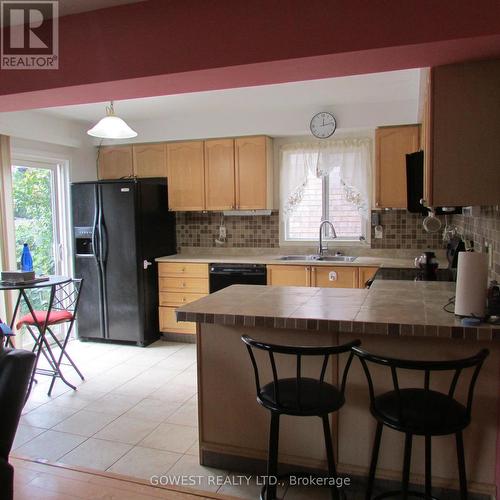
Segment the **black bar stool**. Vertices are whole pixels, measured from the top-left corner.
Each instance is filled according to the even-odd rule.
[[[358,347],[354,347],[353,351],[359,358],[367,378],[370,397],[370,411],[377,421],[375,437],[365,499],[371,500],[382,433],[384,425],[401,432],[405,433],[405,445],[401,491],[392,491],[376,496],[374,500],[382,499],[396,496],[405,500],[410,496],[428,499],[436,499],[432,495],[431,468],[431,437],[455,434],[457,450],[461,500],[467,500],[467,485],[462,431],[470,424],[472,406],[475,384],[483,363],[490,351],[483,349],[474,356],[466,359],[441,361],[419,361],[405,360],[383,357],[372,354]],[[410,491],[409,487],[412,441],[414,435],[425,436],[425,493]],[[394,390],[375,396],[373,382],[368,363],[385,366],[390,369]],[[398,369],[424,372],[423,388],[399,388]],[[430,385],[431,372],[444,371],[454,372],[449,389],[447,394],[431,390]],[[467,400],[464,406],[453,397],[460,377],[464,370],[470,368],[472,372],[467,391]]]
[[[242,339],[248,350],[254,370],[257,392],[257,400],[260,404],[271,412],[267,474],[268,478],[277,476],[279,435],[279,421],[282,414],[297,416],[317,416],[322,419],[328,463],[328,477],[332,478],[336,477],[336,471],[330,427],[329,420],[329,414],[340,409],[345,403],[344,393],[348,371],[353,358],[352,348],[361,344],[360,340],[337,346],[314,347],[273,345],[260,342],[243,335]],[[340,389],[323,381],[330,356],[350,352],[348,360],[343,373]],[[275,358],[275,354],[280,354],[296,356],[296,370],[295,377],[278,379],[278,372]],[[273,381],[261,386],[258,366],[256,360],[253,349],[263,350],[268,353],[272,371]],[[318,379],[302,377],[302,360],[303,356],[323,356],[323,361]],[[261,499],[272,500],[276,499],[276,485],[267,483],[262,490]],[[337,486],[333,485],[331,489],[332,500],[339,498]]]

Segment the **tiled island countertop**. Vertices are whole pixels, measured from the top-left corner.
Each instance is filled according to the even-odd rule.
[[[478,327],[463,327],[460,322],[452,313],[446,312],[443,308],[454,294],[455,283],[435,282],[376,280],[370,289],[347,289],[234,285],[177,309],[177,320],[184,321],[250,327],[264,327],[282,329],[320,331],[397,336],[432,337],[473,340],[500,340],[500,326],[483,323]]]
[[[463,327],[453,314],[442,310],[454,293],[454,283],[375,280],[370,289],[354,289],[234,285],[176,309],[178,320],[197,322],[197,348],[200,460],[203,465],[240,471],[264,470],[269,422],[269,414],[256,402],[255,385],[251,362],[240,336],[248,335],[265,343],[289,345],[339,345],[359,338],[366,350],[386,356],[405,359],[437,360],[466,358],[487,347],[490,353],[477,382],[473,422],[465,435],[470,492],[488,494],[496,491],[496,471],[500,464],[499,430],[500,358],[500,326],[484,324],[476,328]],[[371,449],[376,422],[371,414],[366,377],[359,362],[353,362],[349,373],[346,389],[346,404],[336,416],[335,451],[339,470],[348,475],[359,476],[368,474]],[[280,428],[281,457],[293,469],[302,467],[325,468],[323,433],[320,419],[295,419]],[[433,441],[433,483],[458,490],[456,462],[450,458],[450,450],[455,450],[448,437]],[[386,479],[400,480],[404,439],[390,436],[390,445],[383,445],[379,457],[379,469]],[[372,373],[376,391],[392,390],[390,371],[380,368]],[[347,356],[329,362],[328,381],[337,387]],[[280,356],[277,374],[284,378],[296,372],[296,357]],[[425,381],[421,372],[406,372],[400,376],[401,387],[422,387]],[[434,375],[431,382],[434,390],[449,391],[451,376],[447,373]],[[321,361],[304,359],[303,376],[317,377],[321,369]],[[264,380],[270,380],[271,370],[265,356],[260,356]],[[423,478],[424,460],[414,458],[412,468]],[[460,400],[466,399],[465,385],[460,385]]]

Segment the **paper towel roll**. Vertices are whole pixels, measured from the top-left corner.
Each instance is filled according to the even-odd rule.
[[[486,253],[468,252],[460,252],[458,258],[456,295],[455,300],[455,314],[461,316],[467,316],[484,317],[485,315],[488,280],[488,257]]]

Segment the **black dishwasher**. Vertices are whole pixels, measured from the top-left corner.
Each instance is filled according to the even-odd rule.
[[[221,263],[219,264],[210,264],[209,282],[210,288],[210,294],[234,284],[259,285],[266,285],[266,266],[259,264],[230,264]]]

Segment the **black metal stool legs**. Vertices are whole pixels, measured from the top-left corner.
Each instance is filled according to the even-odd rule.
[[[365,500],[371,500],[372,496],[376,470],[381,439],[383,427],[383,425],[381,422],[377,422],[377,426],[373,445],[372,456],[369,473],[367,486],[366,491]]]
[[[456,441],[458,461],[459,476],[460,486],[460,500],[467,500],[468,497],[467,486],[466,472],[463,439],[462,432],[456,432]]]
[[[410,471],[411,460],[412,440],[413,436],[409,432],[405,436],[404,462],[403,468],[402,485],[402,500],[408,500],[409,483]]]
[[[334,478],[337,476],[333,448],[332,440],[329,421],[329,415],[323,415],[322,417],[324,434],[326,451],[327,455],[328,465],[328,469],[329,477]],[[339,493],[336,485],[331,487],[331,496],[332,500],[339,500]]]
[[[269,440],[268,462],[267,471],[267,477],[266,500],[276,500],[276,492],[277,488],[275,482],[275,478],[277,477],[278,459],[279,437],[279,426],[280,414],[276,412],[271,412],[271,418]],[[272,484],[268,481],[272,478]]]
[[[432,464],[431,455],[432,451],[431,444],[431,436],[427,435],[425,438],[425,494],[429,499],[432,498]]]

